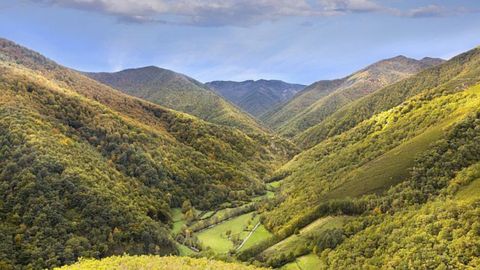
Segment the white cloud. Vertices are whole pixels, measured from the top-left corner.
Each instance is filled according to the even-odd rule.
[[[298,0],[294,1],[288,0],[31,0],[41,3],[105,13],[116,16],[122,21],[137,22],[155,22],[179,24],[189,24],[207,26],[214,26],[229,25],[246,26],[266,21],[270,21],[285,17],[309,17],[338,15],[350,12],[365,12],[378,11],[382,7],[369,0]]]
[[[459,8],[452,11],[442,6],[432,5],[416,8],[406,11],[385,7],[372,0],[248,0],[30,0],[35,2],[104,13],[115,16],[121,21],[142,23],[143,22],[151,22],[175,24],[185,24],[201,26],[221,26],[226,25],[247,26],[267,21],[273,21],[285,17],[316,17],[340,15],[351,13],[382,12],[397,16],[418,17],[444,16],[467,11]]]
[[[333,10],[343,12],[368,12],[381,11],[386,9],[373,1],[366,0],[320,0],[320,5],[322,5],[328,10]]]
[[[469,13],[473,13],[478,12],[478,10],[470,9],[463,7],[451,8],[447,8],[443,6],[432,4],[433,5],[424,6],[412,9],[408,11],[405,15],[409,17],[419,18],[422,17],[442,17],[446,16],[459,15]]]

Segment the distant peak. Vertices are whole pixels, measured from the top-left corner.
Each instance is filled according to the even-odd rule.
[[[386,62],[403,61],[420,61],[413,58],[408,57],[404,55],[397,55],[397,56],[390,58],[385,59],[385,60],[379,62]]]
[[[132,73],[136,74],[138,73],[153,74],[151,75],[160,74],[177,74],[177,73],[171,70],[166,69],[151,65],[149,66],[134,68],[130,68],[124,69],[114,73]]]
[[[140,71],[138,70],[142,71],[140,70],[149,71],[155,71],[166,70],[161,68],[160,68],[156,66],[151,65],[149,66],[134,68],[130,68],[122,70],[123,71],[131,71],[133,70]]]
[[[439,58],[425,57],[420,60],[423,64],[431,65],[434,66],[442,63],[446,61],[446,60]]]
[[[398,55],[392,58],[391,59],[391,60],[402,59],[411,59],[403,55]]]
[[[385,59],[379,61],[374,63],[364,69],[367,70],[373,68],[383,67],[385,65],[389,65],[392,63],[401,63],[411,61],[419,61],[405,56],[403,55],[399,55],[397,56]]]
[[[425,57],[420,60],[422,61],[429,61],[433,60],[440,61],[445,61],[444,59],[440,58],[426,57]]]

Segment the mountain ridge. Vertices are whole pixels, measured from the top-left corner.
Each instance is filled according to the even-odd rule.
[[[332,199],[344,199],[348,196],[355,198],[370,193],[374,193],[408,178],[410,171],[414,169],[415,156],[429,151],[429,145],[442,141],[443,137],[457,122],[461,128],[461,122],[468,117],[469,113],[475,113],[479,101],[477,96],[480,71],[476,65],[480,60],[480,51],[475,49],[450,59],[444,63],[382,89],[355,102],[344,110],[350,111],[349,116],[341,119],[331,118],[331,123],[338,126],[338,130],[328,126],[318,126],[324,135],[312,146],[298,155],[282,167],[276,174],[285,176],[285,184],[282,190],[284,201],[273,212],[279,215],[277,220],[270,214],[265,217],[272,222],[272,227],[281,227],[279,220],[295,223],[296,217],[285,215],[295,210],[306,209],[305,205],[309,200]],[[461,77],[477,79],[464,82]],[[310,183],[309,189],[304,189],[306,182]],[[319,189],[312,188],[315,184]],[[392,101],[385,100],[386,96]]]
[[[87,76],[93,79],[110,86],[127,94],[147,100],[169,108],[194,115],[202,119],[213,123],[235,127],[247,132],[265,132],[268,130],[263,127],[252,117],[245,113],[235,106],[198,81],[186,75],[162,68],[154,66],[147,66],[138,68],[131,68],[116,72],[82,72]]]
[[[306,85],[289,83],[279,80],[274,80],[258,79],[260,80],[232,81],[217,81],[207,82],[206,85],[217,92],[221,95],[252,115],[258,117],[265,112],[274,107],[289,100],[292,96],[305,87]]]
[[[264,114],[260,117],[267,125],[274,129],[282,135],[288,137],[293,137],[297,136],[307,129],[319,123],[331,114],[355,100],[371,93],[385,86],[406,78],[422,70],[443,62],[441,59],[425,58],[421,60],[417,60],[400,55],[391,58],[378,61],[354,73],[340,79],[318,81],[312,84],[301,91],[288,102],[277,108]]]
[[[0,225],[0,266],[14,268],[23,267],[44,269],[71,263],[79,257],[104,257],[127,252],[131,254],[178,254],[178,249],[170,232],[172,224],[171,207],[180,207],[187,200],[198,209],[210,209],[225,203],[247,200],[254,194],[265,192],[264,178],[293,154],[293,146],[288,142],[264,133],[247,135],[238,129],[210,123],[193,116],[127,95],[87,77],[71,69],[61,66],[37,53],[5,39],[0,39],[0,139],[2,143],[0,150],[0,190],[4,198],[0,206],[0,216],[3,221]]]

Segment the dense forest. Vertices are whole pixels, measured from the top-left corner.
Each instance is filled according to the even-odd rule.
[[[453,91],[458,91],[474,85],[480,80],[478,76],[478,58],[479,50],[477,48],[468,52],[455,57],[443,64],[424,71],[410,79],[403,80],[374,92],[370,95],[354,102],[349,106],[344,107],[328,117],[318,124],[310,128],[301,134],[297,135],[296,142],[306,148],[312,147],[325,139],[339,134],[350,129],[356,125],[378,113],[388,110],[399,105],[407,99],[419,94],[429,91],[432,95],[436,92]]]
[[[446,61],[428,58],[416,60],[399,57],[379,62],[345,79],[319,82],[296,95],[282,106],[294,116],[288,120],[276,118],[278,135],[215,94],[232,115],[220,110],[221,122],[181,107],[192,115],[162,106],[170,98],[147,101],[127,95],[148,78],[153,79],[139,92],[157,95],[157,87],[173,92],[183,84],[211,91],[199,82],[179,74],[140,69],[126,82],[139,84],[120,91],[52,61],[11,41],[0,39],[0,248],[0,269],[263,269],[267,267],[279,269],[478,269],[480,264],[480,49],[476,48]],[[183,105],[191,103],[194,97],[187,95]],[[180,86],[172,79],[181,79]]]
[[[364,98],[348,109],[357,109],[356,118],[348,118],[353,128],[343,127],[348,131],[330,134],[318,144],[298,155],[278,171],[274,179],[283,179],[282,189],[276,199],[268,204],[263,215],[264,224],[278,236],[243,252],[244,259],[253,258],[266,261],[272,266],[282,265],[310,251],[320,256],[323,268],[335,269],[356,268],[388,268],[401,269],[436,268],[440,269],[478,267],[478,195],[478,163],[480,159],[478,144],[480,137],[479,87],[474,78],[478,78],[479,49],[474,49],[443,64]],[[264,258],[262,251],[297,234],[299,230],[323,217],[346,215],[354,218],[333,230],[326,230],[308,239],[298,249]],[[403,97],[399,105],[387,108],[371,117],[366,116]],[[407,91],[399,97],[391,94],[392,89],[401,89]],[[393,100],[380,103],[379,96]],[[407,94],[408,89],[415,89],[416,93]],[[363,117],[366,121],[360,121],[358,117]],[[438,76],[436,80],[427,78]],[[424,87],[417,87],[420,82]],[[383,105],[375,106],[375,102]],[[360,111],[367,113],[363,116]]]
[[[409,176],[408,170],[415,167],[415,158],[429,149],[434,142],[443,139],[446,131],[454,124],[478,109],[478,86],[471,87],[459,77],[452,78],[451,73],[467,69],[466,76],[474,76],[479,58],[477,48],[444,64],[401,82],[402,85],[414,84],[420,81],[425,82],[424,78],[440,70],[452,72],[445,74],[451,79],[437,80],[429,87],[425,85],[424,90],[396,107],[378,114],[337,136],[332,136],[297,156],[284,166],[278,173],[286,176],[282,190],[283,203],[266,217],[268,226],[273,229],[295,221],[294,215],[299,216],[309,210],[305,206],[313,201],[319,202],[328,199],[355,197],[372,192],[384,190]],[[359,110],[367,110],[374,101],[384,92],[381,90],[364,99],[360,104],[367,104],[362,107],[358,105]],[[354,115],[361,117],[360,113]],[[393,98],[392,94],[387,97]]]
[[[151,66],[147,67],[134,69],[129,69],[113,73],[83,73],[86,75],[100,82],[113,87],[123,92],[158,104],[166,107],[193,115],[209,122],[238,128],[247,133],[261,133],[266,130],[252,117],[221,97],[205,85],[185,75],[156,67]]]
[[[2,226],[1,264],[4,268],[23,266],[38,268],[58,266],[75,261],[80,256],[99,257],[126,252],[133,254],[178,254],[169,232],[171,221],[170,207],[179,207],[186,199],[199,209],[209,209],[226,202],[248,200],[252,195],[265,193],[265,186],[261,180],[296,151],[290,143],[265,133],[246,135],[237,129],[208,123],[193,117],[129,97],[52,62],[33,52],[3,39],[0,45],[1,73],[1,167],[0,180],[3,199],[1,204]]]
[[[440,64],[444,61],[440,59],[425,58],[421,60],[416,60],[402,56],[398,56],[393,58],[382,60],[343,78],[334,80],[316,82],[307,87],[287,102],[265,113],[259,117],[268,125],[275,129],[279,134],[289,137],[294,137],[300,134],[309,128],[315,126],[337,111],[356,100],[387,86],[397,82],[430,67]]]

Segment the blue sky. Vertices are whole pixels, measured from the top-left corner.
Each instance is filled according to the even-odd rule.
[[[402,54],[410,57],[421,58],[425,56],[447,58],[480,45],[480,0],[446,0],[442,1],[420,0],[298,0],[294,1],[284,0],[102,0],[0,0],[0,36],[14,41],[37,51],[63,65],[84,71],[116,71],[127,68],[154,65],[184,73],[203,82],[214,80],[277,79],[308,84],[318,80],[342,77],[376,61]]]

